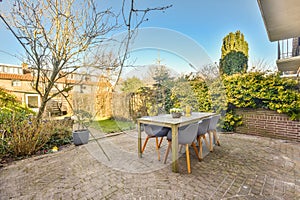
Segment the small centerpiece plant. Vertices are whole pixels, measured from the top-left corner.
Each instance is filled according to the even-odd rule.
[[[183,110],[179,108],[174,108],[170,109],[170,112],[173,118],[180,118],[182,115]]]

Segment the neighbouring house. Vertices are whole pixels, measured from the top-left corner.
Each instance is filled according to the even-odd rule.
[[[266,29],[270,42],[278,41],[278,58],[276,62],[278,69],[284,77],[299,77],[300,69],[300,28],[299,24],[300,20],[300,0],[257,0]]]
[[[32,70],[25,65],[20,66],[14,65],[4,64],[0,64],[0,87],[2,87],[9,91],[16,96],[23,103],[33,110],[37,112],[41,104],[41,98],[39,94],[33,89],[31,85],[34,77],[33,78]],[[111,100],[112,86],[106,76],[99,76],[80,73],[72,73],[62,80],[57,82],[57,87],[62,88],[64,84],[68,83],[73,85],[73,89],[69,93],[69,102],[72,103],[74,94],[83,94],[87,96],[92,95],[97,95],[97,93],[100,93],[102,97],[107,97],[109,99],[101,102],[107,104],[104,106],[95,106],[98,108],[105,108],[109,110],[109,112],[99,111],[102,116],[111,113]],[[52,99],[48,102],[46,111],[49,116],[53,116],[71,114],[71,108],[69,104],[63,95],[59,95]],[[55,89],[52,90],[55,92]]]

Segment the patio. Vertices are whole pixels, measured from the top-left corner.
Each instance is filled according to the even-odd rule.
[[[97,145],[95,141],[90,141],[87,145],[75,147],[71,146],[56,153],[34,157],[15,162],[6,167],[0,168],[0,193],[1,199],[139,199],[300,199],[300,144],[267,138],[237,134],[220,134],[221,147],[216,146],[213,153],[209,153],[202,162],[198,162],[193,151],[191,151],[191,162],[192,174],[187,174],[185,155],[179,159],[179,173],[172,173],[170,158],[165,166],[162,161],[158,161],[154,146],[154,141],[150,140],[142,158],[138,158],[137,149],[137,131],[129,131],[98,140],[105,150],[111,160],[109,162]],[[163,155],[166,147],[166,141],[164,140],[161,151]]]

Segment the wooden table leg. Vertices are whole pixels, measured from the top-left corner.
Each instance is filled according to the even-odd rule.
[[[210,130],[209,132],[209,136],[210,144],[209,150],[210,148],[210,152],[213,152],[213,140],[212,142],[213,138],[213,134]]]
[[[178,172],[178,126],[176,125],[172,125],[171,130],[172,128],[172,171],[174,172]]]
[[[141,133],[141,124],[139,121],[137,125],[138,131],[138,157],[141,158],[142,156],[142,148]]]

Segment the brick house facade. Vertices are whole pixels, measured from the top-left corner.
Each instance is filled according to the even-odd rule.
[[[13,94],[23,103],[35,111],[38,111],[38,109],[41,104],[41,99],[38,93],[33,89],[31,85],[33,80],[32,71],[25,66],[10,65],[4,64],[0,64],[0,87],[4,88]],[[102,88],[102,91],[106,91],[111,92],[111,85],[103,76],[99,79],[97,76],[85,75],[77,73],[73,73],[63,80],[57,82],[57,87],[62,88],[65,83],[73,84],[73,89],[69,93],[69,99],[72,103],[72,97],[74,93],[78,93],[87,95],[92,94],[96,94],[99,90],[99,86],[104,86],[109,89]],[[62,114],[71,113],[71,108],[66,100],[62,95],[58,95],[49,102],[47,106],[47,114],[51,115],[57,113]],[[102,85],[101,82],[107,83]]]

